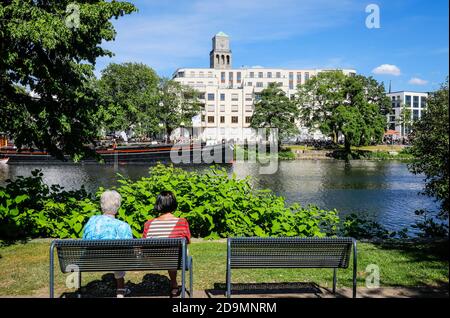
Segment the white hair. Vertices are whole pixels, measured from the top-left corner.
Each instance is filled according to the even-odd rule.
[[[121,196],[118,192],[113,190],[113,191],[108,190],[104,192],[101,196],[100,202],[101,208],[103,213],[109,213],[116,214],[120,206],[121,202]]]

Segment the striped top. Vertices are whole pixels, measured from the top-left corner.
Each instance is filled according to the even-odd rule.
[[[163,220],[153,219],[146,222],[144,227],[143,238],[186,238],[188,244],[190,242],[191,234],[190,235],[189,225],[186,219],[182,218],[167,220]]]

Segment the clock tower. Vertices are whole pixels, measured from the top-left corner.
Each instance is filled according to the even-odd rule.
[[[213,46],[212,50],[210,53],[210,68],[219,69],[232,69],[232,52],[230,49],[230,41],[229,36],[222,32],[220,32],[214,36],[212,40]]]

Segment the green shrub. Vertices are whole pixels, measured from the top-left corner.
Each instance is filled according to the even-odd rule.
[[[122,196],[122,204],[117,217],[131,225],[134,237],[140,237],[143,230],[143,225],[147,220],[156,216],[153,210],[156,197],[162,190],[170,190],[176,194],[179,205],[175,214],[188,219],[193,237],[215,238],[235,236],[323,236],[336,234],[339,219],[336,210],[326,211],[313,206],[303,207],[298,204],[288,206],[283,197],[278,196],[267,190],[254,190],[250,185],[250,179],[239,180],[233,175],[230,179],[225,169],[212,168],[206,173],[188,172],[172,166],[158,165],[150,169],[149,175],[136,181],[131,181],[120,176],[118,191]],[[2,237],[43,237],[76,238],[81,236],[83,226],[92,215],[100,213],[98,198],[104,189],[100,188],[94,198],[83,190],[67,192],[58,186],[50,188],[43,183],[41,171],[34,171],[32,177],[26,178],[21,177],[13,182],[9,181],[6,188],[0,188],[0,232]]]

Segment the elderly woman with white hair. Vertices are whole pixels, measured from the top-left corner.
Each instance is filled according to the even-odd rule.
[[[114,239],[131,239],[133,238],[130,226],[126,223],[115,218],[121,203],[121,197],[119,193],[115,191],[105,191],[101,196],[100,203],[103,214],[91,217],[85,226],[83,232],[83,239],[89,240]],[[123,286],[125,285],[124,280],[125,272],[116,272],[114,273],[117,283],[117,297],[121,297],[130,292]]]

